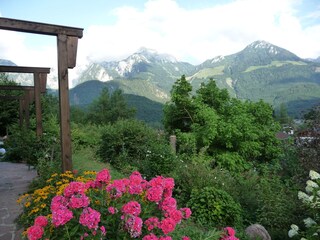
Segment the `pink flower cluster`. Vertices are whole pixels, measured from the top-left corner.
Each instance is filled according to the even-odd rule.
[[[100,230],[102,236],[107,236],[108,229],[101,225],[101,222],[107,221],[103,218],[117,218],[122,221],[120,230],[127,232],[133,238],[137,238],[141,237],[144,240],[168,240],[172,239],[168,234],[175,230],[176,225],[180,223],[184,219],[188,219],[191,215],[191,210],[188,208],[177,209],[177,202],[172,196],[175,181],[171,178],[166,178],[159,176],[149,181],[145,181],[139,172],[133,172],[128,179],[111,180],[110,172],[105,169],[96,174],[96,180],[85,183],[79,182],[72,182],[65,188],[62,196],[55,196],[52,200],[51,204],[52,218],[52,225],[57,228],[64,225],[74,218],[79,217],[79,224],[81,224],[86,230],[81,233],[83,238],[89,237],[89,231],[95,237]],[[43,224],[39,223],[42,220],[38,220],[29,230],[28,235],[29,239],[39,239],[43,234]],[[146,210],[142,209],[142,205],[146,207],[150,206],[153,212],[158,211],[157,217],[151,216],[148,212],[148,218],[143,219],[143,214]],[[107,209],[106,214],[101,214],[103,206]],[[141,236],[144,229],[148,232],[145,236]],[[157,236],[159,229],[163,236]],[[186,235],[182,240],[190,240]],[[142,200],[139,203],[137,199]],[[118,226],[113,227],[118,228]]]
[[[41,239],[44,233],[44,227],[46,227],[48,223],[48,221],[46,217],[42,216],[38,216],[34,221],[34,225],[29,228],[28,227],[27,233],[28,239],[32,240],[36,240]]]
[[[224,227],[225,234],[224,232],[224,236],[221,237],[220,240],[239,240],[235,235],[236,232],[235,231],[232,227],[226,227],[225,229]]]

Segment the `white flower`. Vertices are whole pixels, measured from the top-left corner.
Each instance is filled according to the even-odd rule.
[[[302,200],[304,204],[305,203],[308,203],[310,201],[309,197],[310,199],[309,195],[308,195],[305,193],[301,191],[299,191],[298,194],[298,198]]]
[[[299,227],[297,225],[293,224],[290,226],[292,230],[298,231],[299,229]]]
[[[305,189],[307,193],[312,193],[313,191],[313,187],[309,185],[307,185]]]
[[[313,170],[310,170],[309,175],[309,176],[312,180],[319,179],[320,179],[320,174]]]
[[[307,182],[307,186],[309,186],[313,188],[319,188],[319,185],[315,182],[311,180],[308,180]]]
[[[297,225],[293,224],[292,223],[291,228],[288,232],[288,236],[291,238],[296,235],[298,235],[298,233],[299,227]]]
[[[312,218],[309,217],[303,220],[305,224],[306,227],[309,228],[313,225],[317,224],[316,223]]]

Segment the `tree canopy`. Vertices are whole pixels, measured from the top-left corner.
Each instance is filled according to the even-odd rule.
[[[191,93],[193,89],[191,85],[183,75],[173,86],[171,93],[171,101],[166,104],[164,110],[164,125],[167,132],[178,134],[178,152],[187,149],[184,145],[194,141],[195,153],[204,150],[212,157],[212,164],[224,167],[230,170],[243,169],[250,164],[269,161],[277,157],[280,151],[275,134],[279,129],[279,125],[275,122],[272,115],[273,111],[270,105],[261,100],[258,102],[242,101],[231,97],[226,89],[219,89],[214,80],[210,79],[208,83],[202,83],[200,87],[193,96]]]
[[[122,90],[116,89],[111,95],[108,88],[104,88],[101,93],[99,97],[89,106],[87,118],[88,121],[95,124],[101,125],[109,123],[113,123],[121,119],[126,119],[133,118],[135,114],[135,109],[128,107],[123,95]]]

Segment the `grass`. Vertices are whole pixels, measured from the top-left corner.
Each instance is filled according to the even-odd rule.
[[[98,160],[99,159],[95,156],[95,152],[94,149],[90,148],[82,148],[73,153],[73,169],[80,171],[99,171],[105,168],[107,168],[110,172],[113,180],[114,179],[119,179],[124,177],[124,175],[115,169],[107,163],[104,163]]]
[[[272,61],[271,64],[260,66],[251,66],[244,71],[245,72],[249,72],[253,71],[257,69],[263,68],[276,67],[280,67],[286,64],[299,65],[307,65],[307,64],[301,61]]]

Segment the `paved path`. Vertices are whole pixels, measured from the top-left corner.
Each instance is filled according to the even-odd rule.
[[[21,208],[16,202],[19,195],[25,193],[31,181],[36,175],[36,170],[29,170],[27,165],[23,164],[12,163],[4,162],[0,162],[0,240],[18,240],[22,238],[20,238],[21,230],[17,229],[14,221],[17,216],[21,213]]]

